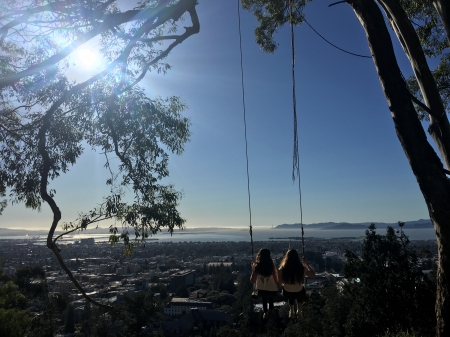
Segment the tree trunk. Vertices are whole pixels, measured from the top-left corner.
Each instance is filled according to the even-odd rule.
[[[408,88],[402,78],[395,56],[389,33],[385,24],[383,16],[379,8],[373,0],[348,0],[365,30],[380,82],[389,106],[393,119],[397,135],[424,197],[432,221],[436,232],[439,256],[437,283],[436,313],[437,319],[437,336],[450,336],[450,300],[449,296],[450,266],[450,182],[444,173],[442,163],[427,140],[426,136],[410,98]]]
[[[434,116],[430,116],[430,123],[428,131],[436,144],[447,168],[450,169],[450,126],[442,100],[436,83],[430,70],[418,36],[407,15],[398,1],[392,0],[377,0],[384,9],[397,36],[410,62],[422,93],[425,104],[433,111]]]
[[[61,267],[66,273],[69,278],[87,301],[104,308],[111,309],[112,307],[105,305],[94,300],[89,296],[75,278],[71,271],[67,267],[61,255],[53,237],[58,224],[61,218],[61,211],[52,197],[48,194],[47,190],[49,173],[52,165],[52,161],[46,149],[47,145],[47,138],[46,134],[51,124],[51,118],[54,112],[59,106],[53,104],[52,109],[49,109],[43,119],[42,125],[38,134],[38,150],[42,158],[42,168],[40,186],[40,194],[42,199],[47,202],[51,209],[53,214],[53,221],[47,237],[47,246],[55,255]]]
[[[433,4],[437,11],[440,16],[443,25],[446,32],[448,42],[450,47],[450,3],[446,0],[433,0]]]

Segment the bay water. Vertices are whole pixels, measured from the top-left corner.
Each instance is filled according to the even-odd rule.
[[[148,241],[163,242],[229,242],[250,241],[249,228],[189,228],[182,231],[176,230],[172,234],[165,232],[161,232],[156,235],[149,237]],[[287,240],[285,241],[301,239],[301,229],[281,229],[262,227],[253,227],[253,241],[268,241],[273,240],[278,241]],[[336,230],[312,229],[305,228],[305,237],[330,239],[335,238],[361,238],[365,236],[365,229]],[[70,243],[83,238],[94,238],[96,242],[103,242],[108,240],[109,235],[107,229],[99,229],[98,231],[93,229],[86,232],[75,233],[69,236],[63,237],[64,242]],[[405,228],[404,231],[410,240],[436,240],[434,228],[418,229],[409,229]],[[24,235],[20,236],[0,236],[0,239],[7,239],[32,240],[38,243],[45,243],[46,236],[35,237]],[[377,234],[385,234],[387,229],[377,229]]]

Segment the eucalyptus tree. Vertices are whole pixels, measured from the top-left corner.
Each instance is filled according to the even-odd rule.
[[[195,0],[147,0],[136,2],[133,9],[123,10],[117,0],[3,0],[0,4],[0,197],[7,193],[9,203],[24,203],[26,207],[39,210],[44,204],[52,209],[53,219],[49,219],[49,231],[46,244],[52,250],[65,272],[88,301],[97,303],[88,297],[62,259],[55,234],[62,212],[58,205],[54,190],[49,187],[51,181],[68,172],[87,147],[104,154],[105,166],[111,176],[106,180],[111,192],[102,203],[88,211],[82,210],[78,219],[63,226],[66,232],[86,229],[88,225],[107,219],[116,219],[140,241],[163,228],[170,230],[182,227],[185,221],[176,210],[181,194],[170,184],[162,184],[161,179],[168,176],[168,153],[181,154],[189,137],[189,120],[180,114],[186,105],[177,97],[164,98],[152,97],[138,84],[150,72],[164,73],[171,67],[164,61],[171,50],[200,30]],[[68,75],[73,67],[71,55],[78,48],[93,41],[97,44],[105,66],[95,74],[83,80],[75,80]],[[110,243],[123,241],[127,252],[135,245],[126,230],[111,226]],[[190,19],[191,26],[181,27],[179,23]],[[130,197],[124,195],[127,190],[134,194]],[[112,158],[119,160],[117,165],[111,163]],[[134,5],[128,2],[128,8]]]
[[[365,31],[378,76],[392,116],[397,135],[424,197],[432,221],[436,230],[439,258],[437,281],[436,313],[437,321],[437,336],[450,336],[450,182],[447,176],[450,172],[450,126],[448,118],[450,65],[449,61],[450,23],[450,6],[447,0],[345,0],[336,3],[345,3],[351,6]],[[301,24],[304,20],[303,10],[310,0],[241,0],[244,7],[254,13],[260,25],[255,30],[257,43],[267,52],[273,52],[276,48],[274,34],[278,28],[291,22],[295,25]],[[406,81],[399,69],[391,38],[384,19],[389,21],[410,61],[415,76]],[[428,131],[438,150],[439,154],[435,152],[427,138],[421,122],[425,116],[429,121]],[[440,56],[440,65],[432,72],[427,63],[426,56]]]

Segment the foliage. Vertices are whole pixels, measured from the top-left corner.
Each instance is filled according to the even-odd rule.
[[[414,26],[423,48],[425,55],[430,58],[440,58],[438,66],[432,72],[433,76],[435,80],[447,113],[450,113],[450,62],[449,45],[441,19],[436,11],[432,0],[412,1],[401,0],[401,4]],[[418,99],[422,101],[421,90],[415,77],[411,76],[407,81],[408,86],[412,94]],[[429,119],[428,115],[420,106],[416,106],[421,119]]]
[[[84,308],[81,320],[81,333],[82,333],[87,336],[89,336],[91,330],[90,326],[89,321],[91,317],[91,310],[90,303],[86,303],[84,307]]]
[[[26,266],[17,270],[15,274],[17,283],[21,291],[25,293],[28,297],[43,296],[45,291],[45,272],[42,267],[33,266],[35,267]]]
[[[433,5],[433,0],[427,0],[415,1],[407,0],[400,0],[401,5],[414,25],[418,36],[424,48],[425,54],[429,57],[434,57],[442,54],[449,46],[446,40],[446,34],[439,16]]]
[[[439,60],[439,64],[432,73],[435,80],[447,113],[450,113],[450,88],[449,84],[450,74],[450,66],[449,43],[446,38],[446,34],[440,17],[435,8],[432,0],[413,1],[401,0],[400,2],[402,7],[408,15],[414,27],[422,45],[425,55],[430,58],[434,58]],[[407,81],[408,86],[412,94],[418,99],[423,101],[420,88],[415,76],[410,76]],[[416,106],[420,118],[428,120],[429,116],[420,106]]]
[[[449,46],[441,20],[433,5],[433,0],[414,1],[406,0],[400,1],[402,7],[407,14],[415,28],[418,37],[423,47],[426,56],[432,58],[440,58],[438,67],[432,72],[437,84],[447,111],[450,112],[450,86],[448,85],[450,75],[449,56],[448,52]],[[294,10],[291,20],[289,9],[289,1],[277,0],[241,0],[244,9],[252,11],[260,25],[255,29],[256,43],[260,45],[263,51],[273,53],[276,49],[277,45],[274,35],[280,27],[291,22],[295,25],[301,24],[304,20],[303,10],[309,0],[296,0],[292,1]],[[407,81],[410,91],[418,99],[422,101],[421,91],[414,76],[411,76]],[[421,119],[428,119],[428,114],[420,106],[416,106]]]
[[[417,256],[408,246],[410,242],[401,229],[396,233],[392,227],[388,227],[385,236],[376,234],[376,226],[372,224],[366,232],[366,237],[363,242],[361,259],[352,252],[347,251],[346,255],[347,261],[344,267],[344,275],[351,281],[344,285],[344,293],[350,301],[351,305],[345,327],[347,336],[357,336],[369,333],[373,336],[377,336],[388,330],[394,332],[410,330],[424,336],[433,335],[435,323],[434,308],[435,287],[417,266]]]
[[[53,294],[51,303],[55,308],[58,312],[62,312],[66,310],[70,303],[70,298],[68,293],[57,293]]]
[[[284,336],[304,336],[313,337],[336,336],[330,333],[328,321],[324,318],[324,309],[325,299],[319,292],[312,291],[309,295],[310,300],[302,305],[302,309],[303,319],[298,321],[288,318],[289,308],[288,303],[280,309],[279,314],[283,321],[286,327],[284,331]]]
[[[75,314],[73,306],[70,303],[69,305],[66,313],[65,322],[64,332],[67,333],[74,333],[75,331]]]
[[[3,211],[6,207],[7,205],[7,201],[5,198],[4,200],[0,200],[0,214],[1,216]],[[6,187],[4,185],[0,185],[0,197],[5,197],[6,195]]]
[[[54,233],[61,218],[61,212],[55,199],[56,191],[48,189],[48,184],[62,174],[66,174],[87,148],[100,153],[105,158],[104,165],[111,176],[104,182],[110,186],[110,192],[97,207],[82,211],[75,221],[63,224],[63,229],[68,232],[84,230],[90,225],[109,219],[116,219],[123,229],[111,225],[111,245],[123,240],[126,255],[138,243],[164,228],[171,232],[176,228],[183,228],[184,221],[177,209],[181,195],[172,184],[161,183],[169,175],[168,164],[169,153],[181,154],[190,136],[188,119],[180,114],[187,106],[177,97],[164,98],[151,97],[139,84],[148,72],[165,73],[170,67],[164,60],[174,48],[200,30],[195,0],[161,1],[153,0],[138,1],[132,10],[122,10],[115,0],[4,0],[0,6],[0,159],[0,198],[8,191],[9,203],[24,203],[26,207],[39,210],[43,202],[47,203],[53,213],[47,244],[56,256],[61,266],[85,297],[90,300],[64,263]],[[87,79],[68,74],[77,73],[70,55],[78,48],[93,42],[98,43],[103,65],[102,70]],[[191,19],[192,27],[178,27],[187,15]],[[6,204],[0,201],[0,214]],[[135,236],[136,242],[130,239],[130,234]]]
[[[343,265],[343,262],[339,259],[328,257],[326,257],[325,262],[326,267],[325,269],[331,272],[336,273],[341,273]]]
[[[216,335],[216,337],[238,337],[238,333],[233,329],[228,326],[229,325],[225,325],[221,327],[217,330]]]
[[[387,332],[382,336],[379,337],[419,337],[420,335],[416,333],[411,333],[407,331],[406,332],[402,332],[394,333]]]
[[[31,320],[29,327],[28,334],[34,337],[53,337],[57,332],[64,333],[65,329],[73,325],[70,321],[74,318],[73,311],[71,314],[69,294],[65,293],[53,294],[53,296],[49,297],[47,287],[44,287],[44,292],[45,296],[41,299],[40,305],[40,312],[34,315]]]
[[[176,289],[175,296],[178,297],[185,298],[189,296],[189,294],[186,286],[181,286]]]
[[[396,233],[393,228],[388,228],[385,236],[376,234],[375,227],[371,225],[362,244],[362,254],[361,258],[348,250],[346,254],[347,258],[344,267],[345,279],[336,283],[325,283],[323,288],[320,292],[312,291],[310,295],[310,301],[303,305],[303,320],[296,323],[291,320],[286,320],[287,327],[284,332],[285,336],[343,337],[348,336],[432,336],[434,332],[435,321],[434,312],[434,293],[435,285],[418,269],[416,253],[409,248],[409,241],[401,229]],[[285,320],[287,313],[287,307],[280,309],[280,316]]]
[[[34,266],[27,266],[22,268],[21,268],[16,271],[15,275],[17,279],[17,282],[19,286],[23,287],[27,284],[33,279],[39,278],[41,279],[45,277],[45,272],[43,268],[42,267]]]
[[[30,321],[28,314],[24,309],[26,305],[26,298],[21,294],[17,285],[12,282],[9,282],[3,285],[0,284],[0,335],[3,336],[20,337],[24,336]]]
[[[225,267],[222,263],[218,266],[211,266],[209,269],[209,273],[214,275],[211,282],[210,288],[219,292],[225,291],[233,295],[236,290],[234,283],[236,278],[232,273],[231,267]]]
[[[189,136],[187,120],[178,114],[186,107],[178,98],[160,99],[150,99],[142,89],[133,85],[136,79],[132,76],[151,70],[165,71],[169,66],[159,61],[166,55],[155,48],[155,43],[163,38],[164,29],[176,30],[176,23],[164,23],[155,31],[159,24],[149,25],[153,12],[162,10],[155,1],[145,1],[136,8],[134,13],[122,13],[113,1],[100,0],[87,2],[62,1],[56,6],[48,1],[37,4],[33,1],[23,0],[19,1],[6,1],[1,8],[1,21],[3,66],[1,119],[5,126],[2,130],[0,148],[3,160],[0,167],[1,185],[11,189],[12,201],[23,201],[27,207],[41,208],[42,198],[40,191],[42,171],[45,160],[50,166],[48,178],[53,179],[69,170],[83,151],[82,142],[95,149],[101,149],[106,158],[106,166],[112,170],[108,160],[111,154],[117,155],[121,161],[117,173],[122,175],[121,185],[131,185],[137,201],[131,205],[123,205],[116,199],[118,192],[107,197],[104,204],[96,210],[83,214],[77,224],[81,229],[101,216],[118,216],[129,225],[147,225],[151,231],[165,225],[180,226],[183,222],[173,213],[169,221],[163,217],[164,211],[167,217],[179,196],[171,187],[155,184],[159,180],[167,175],[167,155],[161,144],[169,150],[179,154]],[[78,84],[69,80],[66,74],[69,68],[66,54],[88,39],[98,35],[101,40],[101,52],[107,61],[106,70],[84,82]],[[38,149],[36,145],[46,131],[45,149]],[[11,29],[16,25],[22,24],[20,35]],[[113,184],[118,174],[114,174],[106,183]],[[23,39],[27,41],[27,49],[22,48]],[[153,40],[148,42],[141,41],[150,36]],[[57,42],[62,38],[66,39],[64,45]],[[41,37],[35,36],[47,32]]]
[[[166,285],[162,283],[158,283],[158,284],[151,286],[150,290],[154,293],[159,293],[160,295],[160,299],[162,300],[166,299],[168,294]]]
[[[253,12],[260,25],[255,30],[256,42],[266,52],[273,53],[277,47],[274,36],[278,28],[291,21],[293,25],[298,25],[303,22],[304,16],[302,11],[306,4],[309,0],[292,0],[293,7],[291,14],[289,3],[289,1],[279,0],[241,0],[244,9]]]
[[[322,311],[324,317],[325,325],[324,329],[329,336],[345,336],[345,323],[349,314],[350,308],[352,303],[350,298],[339,287],[334,284],[326,284],[322,290],[321,294],[324,300],[324,304]]]
[[[131,296],[125,296],[123,306],[119,312],[119,318],[125,322],[123,331],[120,334],[124,336],[138,336],[141,334],[142,328],[152,321],[160,318],[159,307],[155,301],[152,292],[139,292]]]
[[[12,309],[6,310],[0,307],[0,336],[17,337],[23,337],[27,330],[29,325],[30,319],[26,311],[16,309]]]
[[[286,328],[284,332],[284,336],[289,337],[317,337],[321,336],[308,321],[299,321],[301,322],[297,323],[291,325]]]
[[[233,329],[226,325],[220,328],[219,329],[216,334],[217,337],[237,337],[239,336],[237,332]]]
[[[206,300],[211,302],[219,306],[224,305],[233,305],[235,301],[236,300],[234,296],[225,291],[221,292],[217,291],[209,291]]]
[[[431,71],[435,80],[447,113],[449,113],[450,111],[450,54],[447,53],[441,57],[438,65],[435,70]],[[407,79],[407,83],[410,91],[417,99],[421,100],[421,91],[415,77],[412,76]],[[419,113],[419,117],[422,119],[429,120],[428,114],[419,106],[416,107]]]
[[[236,298],[233,304],[233,311],[236,318],[236,326],[237,326],[241,336],[250,336],[252,331],[251,326],[253,322],[254,318],[254,312],[252,309],[252,305],[253,305],[251,297],[252,290],[252,286],[250,282],[250,274],[247,273],[239,276],[237,280],[237,285]],[[248,272],[250,269],[249,265]]]
[[[161,284],[160,287],[160,296],[161,300],[163,300],[167,298],[168,294],[166,286],[163,284]]]
[[[17,285],[12,282],[9,282],[4,285],[0,285],[0,308],[7,310],[10,309],[24,309],[26,305],[26,300],[25,296],[21,294]]]

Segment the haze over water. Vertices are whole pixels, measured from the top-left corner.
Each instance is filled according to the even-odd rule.
[[[158,242],[181,242],[188,241],[199,242],[246,241],[250,241],[250,237],[248,228],[204,228],[202,229],[198,228],[188,229],[181,231],[174,231],[172,236],[166,232],[162,232],[149,238]],[[284,240],[289,241],[289,238],[301,238],[301,231],[298,229],[274,229],[265,227],[261,228],[253,227],[253,241],[269,241],[271,237],[276,241]],[[365,236],[365,229],[337,230],[309,229],[305,228],[305,238],[311,237],[316,238],[323,238],[327,239],[348,237],[349,238],[359,238]],[[96,242],[107,241],[109,235],[106,229],[99,229],[86,232],[78,233],[65,237],[65,241],[69,243],[82,238],[95,238]],[[434,228],[418,229],[411,229],[405,228],[404,231],[410,240],[436,240]],[[20,236],[0,236],[0,239],[32,239],[31,235],[27,236],[24,235]],[[382,235],[386,233],[386,229],[380,227],[376,232]],[[44,241],[46,236],[41,235],[38,241]]]

